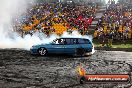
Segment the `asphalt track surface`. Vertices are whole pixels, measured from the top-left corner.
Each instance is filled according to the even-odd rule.
[[[92,74],[128,74],[126,73],[132,74],[132,52],[116,51],[108,51],[96,50],[94,54],[90,56],[80,57],[75,57],[63,55],[45,56],[47,57],[37,56],[31,55],[29,51],[24,50],[8,49],[1,49],[0,52],[0,88],[131,88],[132,86],[132,81],[129,83],[121,83],[123,84],[115,83],[110,83],[102,84],[92,83],[80,84],[79,82],[77,70],[77,66],[81,63],[87,71],[87,73]]]

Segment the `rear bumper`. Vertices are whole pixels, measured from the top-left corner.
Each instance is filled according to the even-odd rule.
[[[88,49],[87,51],[86,49],[86,53],[92,52],[92,49]]]

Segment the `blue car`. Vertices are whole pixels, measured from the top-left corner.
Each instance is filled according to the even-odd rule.
[[[48,44],[44,44],[32,46],[30,50],[31,52],[31,54],[38,54],[44,56],[48,54],[66,54],[78,56],[78,55],[81,56],[79,55],[83,56],[87,53],[92,52],[93,46],[92,42],[88,39],[82,38],[59,38],[54,40],[52,40],[54,41]]]

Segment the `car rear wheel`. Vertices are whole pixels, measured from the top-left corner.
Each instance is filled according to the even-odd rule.
[[[39,55],[43,56],[47,55],[47,50],[44,48],[39,48],[38,51]]]
[[[75,51],[75,56],[84,56],[86,52],[85,53],[85,49],[81,48],[77,48]]]

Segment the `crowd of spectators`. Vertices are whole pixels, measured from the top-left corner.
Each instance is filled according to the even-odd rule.
[[[55,3],[37,3],[37,4],[32,6],[32,8],[28,9],[26,14],[23,15],[19,23],[21,23],[16,25],[15,24],[16,29],[20,31],[21,31],[26,34],[28,33],[32,35],[36,31],[45,33],[48,37],[51,33],[57,33],[55,34],[59,35],[63,34],[64,31],[66,31],[70,33],[74,30],[76,30],[83,34],[87,33],[87,30],[92,21],[97,8],[98,7],[91,7],[89,8],[88,6],[73,4],[67,5],[69,4]]]
[[[110,47],[112,46],[112,42],[124,42],[125,44],[126,40],[131,40],[132,38],[132,4],[126,3],[120,3],[114,4],[116,3],[112,2],[111,3],[104,13],[102,17],[100,18],[98,22],[97,27],[94,33],[94,37],[100,40],[102,44],[103,47],[105,44]]]

